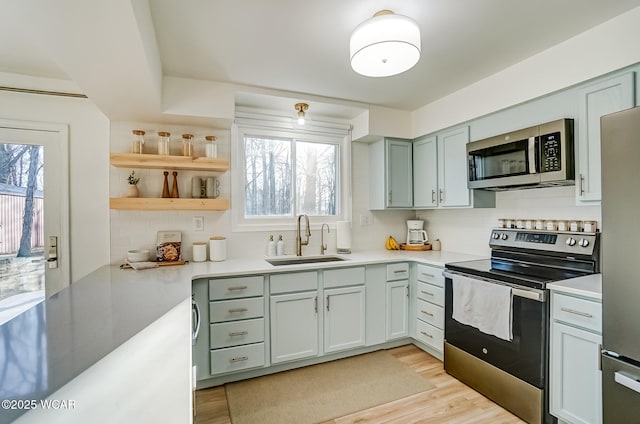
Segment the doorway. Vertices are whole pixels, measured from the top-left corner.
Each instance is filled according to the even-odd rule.
[[[68,130],[66,125],[17,121],[0,120],[0,324],[40,302],[68,285],[69,281],[68,165]]]

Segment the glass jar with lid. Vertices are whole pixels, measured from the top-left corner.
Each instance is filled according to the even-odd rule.
[[[193,135],[191,134],[183,134],[182,137],[182,155],[185,156],[190,156],[190,157],[194,156]]]
[[[205,139],[206,140],[205,147],[206,157],[212,158],[216,158],[217,156],[217,144],[216,137],[214,136],[206,136]]]
[[[145,131],[139,130],[132,130],[132,132],[134,136],[132,143],[132,153],[138,154],[142,154],[144,150],[144,139]]]
[[[170,133],[168,132],[158,132],[158,155],[170,155]]]

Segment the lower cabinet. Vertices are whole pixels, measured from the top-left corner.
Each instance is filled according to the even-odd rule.
[[[409,273],[409,267],[408,263],[401,263],[387,265],[386,301],[385,305],[386,329],[386,341],[409,336],[408,335],[409,283],[408,279]],[[388,281],[394,278],[399,278],[399,280]]]
[[[272,295],[270,299],[271,357],[271,362],[275,364],[283,362],[311,357],[318,355],[318,291],[276,295]]]
[[[601,306],[599,302],[553,292],[552,297],[550,360],[550,412],[558,418],[566,422],[575,424],[602,423],[601,379],[600,360],[602,339],[601,332]]]
[[[324,291],[324,299],[325,303],[324,312],[324,353],[329,353],[357,347],[364,346],[365,342],[365,286],[356,286],[354,287],[328,289]]]
[[[443,355],[444,331],[444,279],[441,268],[418,264],[416,267],[414,306],[415,304],[415,331],[414,338],[425,345],[434,350],[439,354]]]

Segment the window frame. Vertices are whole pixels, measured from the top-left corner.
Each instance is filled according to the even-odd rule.
[[[337,221],[350,220],[351,213],[350,160],[350,132],[342,134],[312,132],[294,128],[269,128],[259,125],[241,124],[233,124],[232,129],[232,139],[235,147],[232,152],[231,183],[231,207],[232,232],[255,231],[282,231],[293,230],[295,226],[297,213],[295,204],[297,200],[297,190],[294,190],[293,216],[252,217],[245,217],[245,186],[246,182],[244,140],[245,136],[284,138],[290,139],[294,142],[313,142],[337,145],[336,185],[339,191],[336,201],[338,212],[335,216],[317,215],[309,215],[311,227],[319,229],[324,222],[334,228]],[[295,156],[295,146],[290,153]],[[295,167],[293,167],[293,176],[295,181]]]

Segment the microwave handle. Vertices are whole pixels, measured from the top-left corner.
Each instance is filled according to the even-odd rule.
[[[536,137],[529,137],[528,142],[528,153],[529,173],[534,174],[539,172],[537,169],[537,157],[536,153],[537,149]]]

